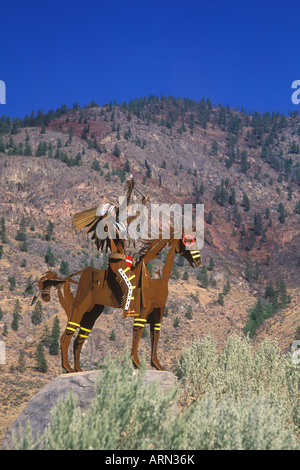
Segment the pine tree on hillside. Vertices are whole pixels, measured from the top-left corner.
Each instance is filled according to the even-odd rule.
[[[274,312],[274,308],[272,304],[268,303],[263,303],[261,298],[259,296],[257,302],[254,307],[250,310],[249,319],[244,328],[244,332],[245,334],[249,333],[251,339],[253,337],[257,329],[263,321],[271,316]]]
[[[5,220],[3,216],[1,219],[0,228],[0,238],[3,244],[7,243],[7,239],[6,230]]]
[[[185,315],[186,318],[188,319],[192,319],[193,317],[193,310],[191,305],[188,305]]]
[[[14,274],[13,276],[8,278],[9,285],[9,289],[10,291],[14,291],[16,284],[16,280]]]
[[[279,216],[278,218],[281,223],[285,223],[286,215],[286,213],[283,203],[279,203],[278,210]]]
[[[278,290],[278,299],[280,303],[280,306],[284,308],[291,300],[291,298],[287,291],[285,282],[282,280],[279,281]]]
[[[44,327],[41,339],[41,343],[47,348],[51,347],[50,346],[51,338],[51,336],[49,328],[47,324],[45,324]]]
[[[50,355],[58,355],[59,353],[60,346],[59,343],[60,333],[60,329],[59,320],[57,316],[56,316],[54,320],[52,329],[51,333],[51,337],[49,351]]]
[[[37,346],[36,352],[35,355],[36,363],[36,367],[39,372],[43,372],[43,373],[47,372],[48,368],[48,366],[44,351],[44,347],[42,343],[43,342],[39,342]]]
[[[54,225],[54,223],[49,220],[48,223],[45,234],[45,239],[46,241],[50,241],[53,237]]]
[[[189,278],[188,272],[189,271],[185,270],[182,277],[183,280],[188,280]]]
[[[219,305],[224,306],[224,297],[223,293],[219,293],[218,297],[217,302]]]
[[[247,153],[245,149],[241,154],[241,169],[244,174],[246,174],[248,169],[248,162]]]
[[[174,279],[179,279],[180,275],[179,269],[178,268],[177,263],[173,263],[171,274],[171,278]]]
[[[5,153],[5,146],[2,138],[0,138],[0,153]]]
[[[277,309],[279,305],[278,302],[278,293],[274,288],[272,282],[270,282],[270,283],[266,285],[264,297],[273,305],[273,307]]]
[[[19,299],[17,299],[15,303],[15,305],[13,313],[13,319],[11,325],[12,330],[17,331],[18,331],[19,325],[19,320],[21,316],[22,308]]]
[[[226,280],[228,281],[224,284],[223,289],[223,295],[227,295],[230,291],[231,289],[231,285],[229,280]]]
[[[20,242],[19,248],[21,252],[28,252],[28,245],[26,240],[24,241],[21,243]]]
[[[253,226],[254,232],[256,236],[260,236],[262,234],[263,228],[262,220],[260,214],[256,213],[254,215],[254,221]]]
[[[8,327],[6,322],[5,321],[3,328],[2,335],[6,337],[8,334]]]
[[[31,275],[27,278],[26,283],[26,285],[25,289],[26,293],[24,293],[25,297],[27,295],[33,295],[34,291],[33,293],[32,282],[32,275]]]
[[[26,368],[25,354],[23,350],[22,349],[19,353],[17,368],[18,371],[20,372],[24,372]]]
[[[245,277],[249,284],[251,285],[253,281],[253,274],[251,262],[247,261],[246,263],[245,272]]]
[[[101,171],[101,167],[98,161],[99,160],[93,160],[92,167],[92,169],[99,172]]]
[[[119,148],[118,147],[116,143],[115,145],[112,153],[115,157],[119,158],[121,153]]]
[[[45,260],[47,264],[51,267],[54,267],[56,263],[56,260],[53,253],[52,252],[51,247],[49,244],[46,255],[45,256]]]
[[[245,192],[243,195],[242,206],[243,206],[245,211],[249,211],[250,209],[250,202],[249,198],[246,194]]]
[[[126,173],[130,173],[131,169],[130,168],[130,164],[128,159],[126,159],[124,166],[124,170]]]
[[[241,225],[241,219],[242,221],[240,213],[238,212],[238,208],[236,204],[234,206],[233,216],[234,218],[234,224],[236,228],[239,228]]]
[[[31,317],[31,320],[34,325],[39,325],[42,321],[43,317],[43,313],[41,301],[40,300],[36,302],[34,310]]]
[[[199,188],[199,191],[200,195],[204,195],[205,191],[205,187],[203,182],[201,181]]]
[[[213,258],[210,258],[208,267],[206,268],[210,271],[211,271],[213,270],[215,265],[214,266],[214,262]]]
[[[197,274],[196,279],[200,281],[200,283],[203,288],[207,288],[209,284],[209,280],[207,272],[207,268],[206,266],[202,266],[200,270],[198,270]]]
[[[233,188],[231,188],[231,194],[229,196],[228,201],[230,205],[235,205],[235,189]]]
[[[213,214],[212,210],[210,210],[207,216],[207,223],[211,225],[213,222]]]
[[[17,232],[15,240],[23,242],[26,241],[26,227],[25,218],[23,217],[20,223],[19,230]]]
[[[223,181],[221,185],[216,187],[214,197],[217,202],[222,206],[224,206],[228,198],[228,194],[226,189],[224,186]]]
[[[212,144],[211,151],[214,156],[217,156],[218,154],[218,144],[216,140],[213,140]]]
[[[68,262],[66,262],[62,260],[61,263],[59,271],[62,275],[67,276],[70,274],[70,271]]]
[[[116,335],[113,329],[110,334],[109,339],[111,341],[115,341],[116,339]]]
[[[146,166],[146,177],[149,179],[151,179],[152,175],[152,171],[150,166],[145,160]]]

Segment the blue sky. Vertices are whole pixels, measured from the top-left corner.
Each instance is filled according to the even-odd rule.
[[[12,1],[0,3],[0,79],[6,83],[6,105],[0,104],[0,114],[22,117],[32,111],[55,109],[64,103],[70,106],[75,102],[85,106],[92,99],[101,105],[115,99],[119,102],[150,95],[171,95],[200,100],[202,96],[210,98],[214,104],[243,107],[247,110],[270,111],[277,110],[284,113],[300,108],[291,102],[292,82],[300,79],[300,3],[295,1],[209,1],[148,0],[80,1],[74,0]]]

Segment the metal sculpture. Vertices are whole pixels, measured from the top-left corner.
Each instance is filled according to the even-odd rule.
[[[192,267],[199,266],[201,262],[201,257],[193,237],[189,237],[189,249],[186,249],[187,243],[187,236],[171,227],[170,234],[166,239],[162,233],[154,240],[142,240],[143,246],[136,255],[134,259],[126,254],[126,244],[122,236],[122,227],[116,226],[116,237],[112,239],[109,235],[105,240],[100,240],[97,236],[97,223],[109,229],[109,213],[115,210],[118,214],[119,208],[115,206],[109,211],[111,205],[107,205],[102,211],[97,208],[74,215],[74,225],[79,229],[86,228],[86,233],[91,233],[99,250],[105,247],[111,251],[107,270],[88,267],[63,279],[58,277],[56,273],[50,270],[42,276],[38,283],[42,300],[50,302],[50,290],[53,286],[57,288],[59,300],[66,313],[68,320],[67,325],[61,339],[61,345],[62,367],[68,372],[81,371],[80,362],[80,355],[83,343],[88,337],[97,319],[101,314],[105,306],[123,309],[123,318],[134,317],[131,353],[134,365],[139,368],[138,345],[145,325],[150,323],[151,351],[151,365],[159,370],[164,370],[158,359],[157,350],[163,314],[168,295],[168,284],[175,256],[178,253],[185,258]],[[147,263],[155,259],[164,247],[168,252],[161,272],[158,273],[158,278],[151,278]],[[71,338],[76,331],[78,331],[73,347],[74,359],[74,369],[68,364],[68,350]],[[128,180],[127,185],[127,204],[134,186],[133,181]],[[70,284],[77,285],[76,296],[71,292]],[[79,282],[74,279],[75,275],[80,275]],[[144,205],[149,198],[142,197]]]

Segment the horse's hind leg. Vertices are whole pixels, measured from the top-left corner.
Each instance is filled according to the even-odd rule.
[[[157,347],[160,334],[161,324],[164,309],[162,308],[158,308],[154,309],[153,313],[149,318],[150,326],[151,348],[151,363],[152,367],[154,367],[158,370],[165,370],[161,365],[157,357]]]
[[[138,349],[138,345],[142,335],[143,329],[147,321],[147,318],[149,310],[143,309],[140,317],[134,319],[133,330],[132,347],[131,352],[131,356],[133,363],[136,368],[139,368],[139,360],[137,351]]]
[[[61,338],[61,344],[62,366],[67,372],[75,372],[75,370],[71,368],[68,362],[68,350],[71,338],[75,332],[77,328],[81,327],[81,321],[84,313],[90,309],[92,302],[91,286],[92,282],[92,268],[86,268],[83,272],[80,278],[79,282],[76,296],[72,307],[72,311],[65,330]]]
[[[68,350],[70,341],[75,331],[68,330],[68,328],[66,328],[66,329],[61,337],[61,350],[62,366],[67,372],[72,373],[70,372],[75,372],[75,370],[71,368],[68,362]]]
[[[87,338],[93,327],[95,322],[102,312],[105,306],[99,305],[95,305],[92,310],[84,314],[80,323],[80,329],[78,334],[74,342],[73,353],[74,351],[74,363],[75,371],[79,372],[82,370],[80,366],[80,356],[82,347],[84,342]]]

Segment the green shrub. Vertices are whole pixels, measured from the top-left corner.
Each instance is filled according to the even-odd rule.
[[[156,384],[144,385],[145,360],[137,373],[133,371],[129,354],[126,350],[123,360],[107,359],[99,375],[93,400],[88,410],[83,414],[77,406],[73,395],[66,396],[52,411],[50,424],[41,439],[33,440],[29,426],[26,430],[25,437],[14,438],[14,449],[36,449],[42,441],[43,448],[51,450],[82,449],[115,450],[195,450],[199,449],[274,450],[300,449],[300,445],[296,434],[300,427],[299,412],[299,386],[300,368],[291,361],[291,357],[282,355],[275,341],[267,339],[254,350],[249,338],[233,335],[228,340],[222,353],[218,353],[215,342],[210,337],[194,338],[190,346],[185,346],[178,363],[178,374],[181,380],[180,390],[175,387],[166,394],[160,393]],[[181,411],[174,414],[173,403],[180,400],[183,407]]]
[[[218,356],[215,342],[209,337],[201,338],[195,338],[190,346],[184,348],[178,363],[178,373],[183,379],[183,384],[180,394],[181,401],[185,405],[189,405],[193,402],[198,401],[207,393],[214,393],[217,401],[226,396],[238,399],[246,395],[261,396],[267,397],[275,403],[278,399],[283,399],[296,427],[300,429],[300,368],[291,361],[290,355],[282,355],[276,340],[266,339],[254,350],[249,337],[241,337],[233,334],[227,341],[223,352]]]
[[[158,389],[157,384],[144,385],[145,362],[139,372],[135,374],[129,354],[125,353],[123,361],[107,359],[103,369],[99,374],[99,379],[97,383],[95,397],[87,411],[83,414],[76,406],[76,399],[70,394],[54,408],[51,415],[51,422],[43,437],[43,448],[48,450],[85,449],[109,450],[148,449],[171,449],[180,448],[183,435],[183,424],[181,424],[181,417],[174,415],[173,405],[177,392],[176,388],[166,394],[162,394]],[[27,430],[25,442],[21,439],[15,444],[15,448],[38,448],[38,442],[33,443],[29,430]]]
[[[206,395],[193,409],[186,431],[185,440],[185,450],[285,450],[298,448],[297,441],[292,429],[288,427],[289,415],[282,400],[275,404],[266,397],[249,395],[238,399],[227,395],[218,401],[213,393]]]
[[[179,378],[183,378],[183,389],[181,393],[181,397],[185,405],[189,405],[193,401],[202,397],[207,390],[208,379],[211,375],[217,364],[217,357],[216,344],[209,336],[205,336],[202,340],[197,336],[193,341],[191,346],[184,348],[178,363],[178,369],[177,373]]]
[[[254,336],[258,328],[265,320],[273,315],[281,308],[285,308],[291,300],[291,298],[287,291],[285,283],[282,279],[277,284],[276,290],[271,283],[266,286],[265,293],[265,297],[267,301],[263,303],[261,298],[259,296],[256,304],[250,309],[249,315],[249,319],[245,326],[243,330],[245,334],[249,333],[250,337]]]

